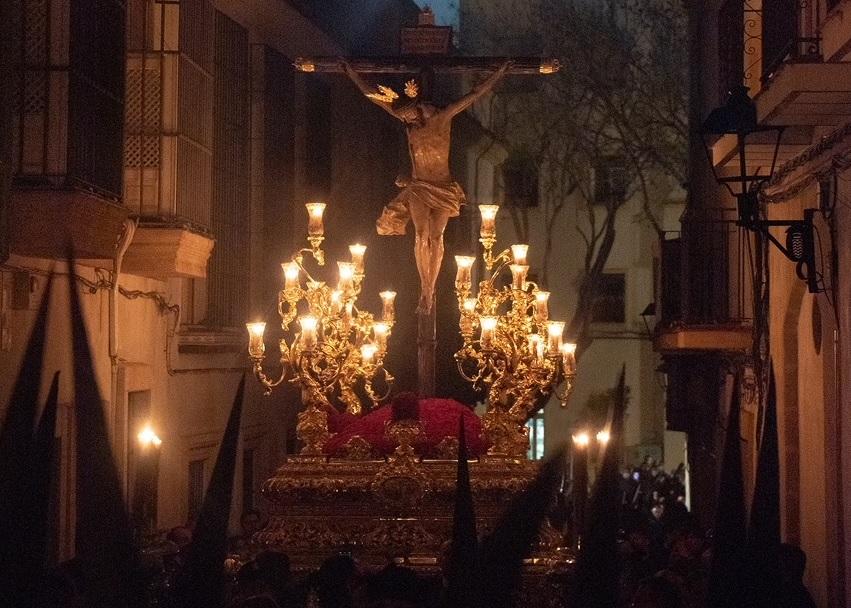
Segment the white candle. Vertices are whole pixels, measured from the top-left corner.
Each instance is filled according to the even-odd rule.
[[[377,346],[371,343],[364,343],[360,348],[362,360],[364,364],[368,364],[372,363],[374,357],[378,349]]]
[[[382,300],[383,307],[382,316],[382,320],[389,323],[393,323],[395,316],[395,309],[394,304],[396,295],[397,295],[395,291],[391,291],[383,291],[379,294]]]
[[[514,261],[514,264],[521,265],[527,265],[527,256],[529,245],[525,244],[515,244],[511,245],[511,249]]]
[[[292,261],[281,264],[284,273],[285,281],[285,289],[287,290],[296,289],[300,287],[299,277],[300,273],[299,263]]]
[[[343,297],[342,291],[338,290],[333,290],[330,295],[330,311],[332,315],[336,315],[340,313],[342,309]]]
[[[364,275],[364,257],[367,246],[358,243],[349,246],[352,263],[354,267],[356,275]]]
[[[317,334],[318,320],[315,316],[309,315],[299,317],[299,321],[301,328],[300,344],[305,349],[311,349],[316,345],[317,339]]]
[[[561,347],[562,363],[564,374],[569,377],[574,375],[576,370],[576,361],[575,357],[576,343],[564,342]]]
[[[547,350],[549,354],[555,356],[559,354],[562,343],[562,335],[564,330],[565,324],[564,322],[556,321],[549,321],[547,324],[548,339]]]
[[[373,333],[375,342],[378,348],[379,352],[383,352],[386,350],[389,331],[389,327],[387,323],[383,322],[377,322],[373,324]]]
[[[498,318],[495,316],[482,316],[480,320],[481,334],[481,344],[482,348],[490,348],[494,339],[498,322]]]
[[[550,292],[546,291],[537,291],[535,294],[535,307],[534,318],[536,322],[540,324],[546,322],[548,318],[548,300],[550,296]]]
[[[343,292],[344,296],[349,294],[351,292],[353,285],[353,280],[355,273],[355,264],[348,262],[338,262],[339,275],[338,290]]]
[[[495,221],[499,206],[497,205],[479,205],[479,209],[481,214],[480,238],[495,238],[496,234]]]
[[[512,285],[513,289],[521,290],[525,289],[526,277],[529,269],[529,265],[523,265],[513,264],[509,266],[512,273]]]
[[[249,336],[249,348],[248,346],[249,355],[253,358],[259,358],[263,357],[265,350],[264,335],[266,324],[265,322],[245,323]]]
[[[475,261],[475,257],[471,256],[463,256],[457,255],[455,259],[457,266],[457,270],[455,284],[456,289],[460,291],[466,291],[470,289],[472,283],[471,274],[471,269]]]
[[[316,202],[308,203],[305,206],[308,212],[309,219],[308,230],[308,234],[311,236],[323,236],[324,232],[323,217],[324,211],[326,207],[326,203]]]

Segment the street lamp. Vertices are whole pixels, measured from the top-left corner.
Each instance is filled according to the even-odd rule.
[[[737,201],[738,218],[737,224],[745,229],[761,234],[767,238],[791,261],[797,264],[797,273],[800,279],[806,281],[810,292],[817,293],[824,290],[819,284],[819,276],[815,268],[815,256],[813,222],[814,209],[806,209],[802,220],[765,220],[760,217],[759,199],[760,191],[771,179],[775,170],[784,127],[758,124],[756,106],[749,96],[747,87],[739,86],[731,90],[726,103],[712,111],[702,125],[703,141],[712,170],[717,182],[725,187]],[[731,157],[732,175],[718,175],[712,156],[712,146],[717,139],[726,136],[735,136],[737,145]],[[757,143],[771,147],[771,163],[766,173],[762,167],[750,168],[747,153],[748,143]],[[770,231],[770,227],[786,227],[786,243],[781,243]]]

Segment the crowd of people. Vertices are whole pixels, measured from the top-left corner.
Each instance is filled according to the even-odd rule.
[[[668,473],[648,458],[641,466],[621,472],[622,513],[618,546],[620,555],[619,608],[701,608],[706,607],[712,548],[712,532],[703,529],[686,507],[683,467]],[[307,573],[293,573],[288,556],[282,552],[261,549],[251,542],[252,535],[262,527],[262,517],[257,511],[247,511],[241,519],[242,533],[230,540],[229,556],[224,566],[226,606],[230,608],[429,608],[447,605],[442,602],[447,581],[442,574],[425,575],[405,566],[403,560],[390,560],[385,567],[369,571],[361,567],[351,551],[344,549],[325,560],[317,570]],[[165,538],[150,544],[144,554],[144,603],[151,608],[178,608],[173,596],[174,584],[192,540],[192,529],[186,525],[172,528]],[[815,606],[802,581],[806,557],[798,547],[782,545],[781,554],[783,608],[811,608]],[[75,595],[75,573],[72,559],[51,574],[44,586],[41,607],[77,607]],[[548,576],[553,589],[568,589],[573,571],[569,568],[554,568]],[[558,515],[555,507],[550,521],[566,530],[566,542],[570,542],[569,526]]]

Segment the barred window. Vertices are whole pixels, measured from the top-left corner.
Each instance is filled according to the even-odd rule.
[[[592,314],[592,322],[599,323],[625,323],[625,273],[604,273],[598,278],[596,296],[594,302]]]
[[[625,163],[620,157],[610,157],[599,160],[594,167],[594,203],[622,202],[626,197],[629,181]]]

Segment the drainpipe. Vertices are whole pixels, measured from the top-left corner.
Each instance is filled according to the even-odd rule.
[[[118,241],[114,258],[110,289],[108,293],[108,348],[111,370],[111,393],[112,409],[111,416],[114,424],[116,416],[116,409],[119,401],[118,388],[118,366],[119,362],[117,336],[117,301],[119,293],[119,279],[124,256],[132,241],[138,224],[135,220],[128,218],[124,220],[124,226]]]

